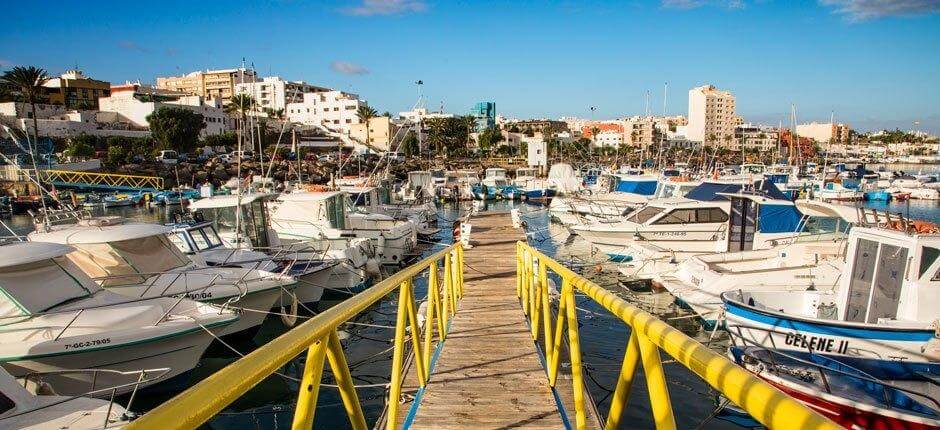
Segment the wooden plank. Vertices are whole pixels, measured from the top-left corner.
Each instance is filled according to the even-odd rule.
[[[522,230],[512,228],[509,213],[484,213],[473,217],[472,247],[465,252],[465,293],[451,327],[411,427],[417,429],[461,428],[484,429],[532,428],[564,428],[564,424],[515,290],[515,242],[525,238]],[[403,400],[399,405],[398,422],[399,428],[409,414],[413,397],[418,390],[417,377],[412,362],[408,367],[403,390]],[[561,398],[572,400],[570,378],[560,375],[558,390]],[[591,428],[599,428],[592,404],[587,406],[591,413],[589,421]],[[564,405],[573,423],[574,417],[573,403]]]

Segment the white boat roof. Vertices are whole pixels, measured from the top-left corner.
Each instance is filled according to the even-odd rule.
[[[306,191],[302,192],[298,192],[282,194],[278,197],[278,200],[285,201],[322,201],[337,195],[347,193],[344,191]]]
[[[744,199],[749,200],[759,204],[765,204],[783,206],[794,206],[793,202],[787,200],[773,199],[760,195],[739,192],[737,193],[726,193],[720,192],[715,194],[726,197]]]
[[[44,260],[55,258],[72,252],[74,248],[65,244],[42,242],[14,242],[6,245],[0,246],[0,268],[4,268],[22,265]]]
[[[686,206],[701,206],[704,204],[708,204],[710,208],[712,204],[719,204],[725,201],[704,202],[683,197],[665,197],[663,198],[653,199],[648,202],[648,206],[663,207]]]
[[[64,244],[87,244],[104,243],[135,239],[172,233],[172,227],[153,224],[139,223],[127,223],[123,224],[98,226],[86,225],[74,225],[55,226],[51,232],[35,232],[28,235],[29,239],[34,241]]]
[[[831,218],[840,218],[848,222],[858,225],[860,221],[857,207],[814,200],[798,200],[794,203],[801,213],[809,216]]]
[[[189,210],[231,207],[235,207],[238,203],[238,195],[217,195],[211,197],[200,199],[189,204]],[[271,193],[252,193],[241,196],[241,205],[247,205],[258,200],[268,200],[277,196],[277,194]]]
[[[364,193],[368,193],[378,188],[377,187],[371,186],[342,186],[339,188],[343,191],[350,193],[360,194]]]

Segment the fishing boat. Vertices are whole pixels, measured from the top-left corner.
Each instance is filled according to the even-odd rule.
[[[860,201],[864,199],[865,194],[857,189],[852,189],[848,188],[839,182],[824,182],[815,193],[818,199],[825,202],[842,201]]]
[[[27,235],[31,241],[47,242],[71,245],[76,249],[66,257],[103,287],[122,296],[134,298],[166,297],[184,295],[190,299],[227,306],[233,306],[247,310],[238,321],[222,330],[221,335],[230,335],[258,327],[267,314],[282,298],[282,294],[294,289],[297,281],[289,275],[239,267],[218,266],[200,266],[177,248],[167,237],[173,228],[160,225],[126,222],[120,217],[81,218],[74,224],[53,225]]]
[[[612,221],[601,221],[569,227],[614,261],[631,263],[632,267],[646,273],[662,270],[656,267],[658,262],[678,262],[697,254],[771,248],[783,239],[794,235],[800,227],[802,215],[772,184],[758,180],[748,191],[739,183],[703,183],[681,198],[674,197],[653,200],[620,220]],[[645,254],[645,258],[636,258]]]
[[[55,243],[17,242],[0,247],[0,314],[4,328],[0,336],[0,365],[16,378],[39,372],[49,373],[44,379],[61,395],[82,395],[95,386],[117,387],[117,394],[129,392],[140,375],[119,373],[169,367],[168,379],[192,370],[216,334],[220,334],[239,322],[240,317],[229,310],[179,297],[148,298],[139,296],[131,299],[102,288],[85,273],[72,257],[79,254],[74,247]],[[111,369],[119,372],[64,372],[82,369]]]
[[[397,220],[387,215],[366,213],[353,210],[348,199],[348,194],[344,191],[314,191],[282,194],[269,203],[271,224],[282,240],[307,241],[322,239],[365,238],[372,241],[381,263],[387,265],[400,265],[410,259],[417,246],[417,231],[415,225],[410,221]]]
[[[263,210],[264,198],[274,198],[273,194],[256,193],[242,196],[241,200],[234,196],[214,196],[194,202],[190,207],[191,214],[188,218],[182,216],[172,225],[173,231],[169,236],[172,242],[195,261],[211,267],[235,266],[291,276],[298,281],[291,295],[282,295],[280,305],[290,304],[294,296],[301,304],[312,305],[319,301],[328,285],[331,272],[340,263],[316,252],[301,252],[272,245],[279,245],[275,232],[268,227]],[[240,219],[240,229],[236,229],[235,223],[226,224],[236,218]],[[220,235],[218,228],[226,228],[228,234]],[[236,209],[242,212],[236,216]]]
[[[369,213],[386,215],[399,220],[408,220],[415,224],[418,235],[426,238],[437,234],[440,230],[437,226],[437,208],[430,199],[425,199],[424,203],[400,204],[389,204],[387,198],[382,198],[388,194],[381,188],[373,186],[341,186],[339,189],[348,193],[350,205],[358,210]]]
[[[875,227],[854,227],[850,233],[845,261],[837,288],[830,290],[807,289],[803,291],[728,291],[721,295],[726,312],[726,325],[731,335],[751,344],[799,353],[812,352],[834,357],[877,378],[896,380],[907,375],[940,373],[940,340],[937,336],[940,278],[940,235],[934,233],[913,233],[893,228]]]
[[[546,179],[541,179],[537,177],[538,170],[534,168],[521,168],[516,170],[512,183],[519,191],[524,199],[529,200],[546,200],[554,197],[556,192],[555,187]]]
[[[127,411],[123,406],[114,402],[82,396],[65,396],[53,394],[39,395],[25,387],[4,370],[0,368],[0,399],[4,399],[0,406],[0,427],[7,429],[32,430],[50,429],[69,430],[112,430],[122,428],[132,420]],[[38,373],[37,378],[44,375]]]
[[[159,205],[179,205],[183,202],[193,201],[201,198],[201,193],[199,190],[187,187],[170,190],[164,190],[153,195],[153,203]]]
[[[802,358],[776,350],[752,346],[737,345],[730,348],[730,354],[737,363],[772,385],[848,429],[940,429],[940,404],[932,393],[937,391],[926,386],[931,382],[924,380],[919,388],[906,388],[895,384],[891,381],[875,378],[862,371],[832,358],[817,354]]]
[[[485,175],[483,179],[474,189],[474,195],[477,200],[486,200],[494,198],[503,198],[511,200],[521,197],[520,190],[509,182],[505,169],[499,168],[489,168],[485,170]]]

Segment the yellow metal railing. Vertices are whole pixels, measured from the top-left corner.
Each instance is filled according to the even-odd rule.
[[[622,414],[627,402],[637,366],[642,364],[647,383],[653,416],[657,429],[676,429],[675,422],[659,351],[664,351],[681,364],[699,376],[731,401],[745,410],[754,418],[771,429],[837,429],[841,427],[742,368],[654,316],[628,303],[609,291],[582,277],[523,242],[517,242],[517,292],[530,323],[532,337],[537,343],[542,333],[550,386],[555,387],[560,365],[563,334],[567,334],[576,417],[575,428],[584,429],[587,425],[584,394],[585,390],[575,297],[576,291],[589,297],[632,328],[605,426],[607,430],[619,429]],[[554,327],[548,284],[549,269],[559,276],[562,282]]]
[[[131,175],[121,174],[60,170],[40,170],[43,182],[58,182],[71,184],[98,185],[113,187],[146,188],[158,190],[162,190],[164,186],[164,178],[155,176]]]
[[[445,339],[447,319],[455,313],[458,301],[463,296],[463,251],[460,246],[452,245],[402,270],[370,288],[325,311],[222,369],[129,424],[125,429],[193,429],[204,423],[264,379],[306,350],[307,355],[291,428],[308,430],[312,427],[325,358],[329,363],[352,428],[358,430],[366,429],[366,422],[337,332],[339,326],[398,289],[398,304],[387,412],[387,429],[395,429],[397,422],[406,347],[406,343],[410,343],[420,385],[425,387],[430,370],[432,345],[436,325],[438,343]],[[423,337],[418,322],[412,279],[428,269],[428,292]],[[439,279],[438,264],[443,262],[443,279]],[[410,342],[406,340],[406,329],[411,331]]]

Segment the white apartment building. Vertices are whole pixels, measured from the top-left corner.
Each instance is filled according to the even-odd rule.
[[[288,103],[286,109],[287,118],[292,122],[325,127],[332,131],[350,134],[352,125],[361,123],[356,113],[360,106],[367,106],[366,102],[362,100],[355,94],[334,90],[332,91],[303,94],[303,100],[298,103]]]
[[[431,118],[451,118],[455,115],[441,112],[430,112],[425,108],[416,108],[412,110],[399,112],[398,116],[400,120],[413,122],[417,122]]]
[[[688,123],[685,129],[685,136],[690,140],[712,144],[716,143],[726,147],[733,140],[735,124],[741,120],[735,116],[735,98],[730,92],[719,90],[711,84],[690,89],[689,94]]]
[[[593,141],[595,147],[609,147],[618,148],[624,144],[624,134],[616,131],[602,131],[597,134]]]
[[[123,121],[140,128],[150,128],[146,117],[162,107],[180,107],[188,109],[200,114],[204,117],[205,127],[200,133],[201,137],[223,133],[231,128],[232,119],[226,115],[218,98],[207,100],[199,96],[191,95],[180,95],[176,92],[155,89],[137,84],[126,84],[111,87],[111,96],[99,98],[100,112],[115,112],[118,116],[118,121]]]
[[[733,151],[740,151],[743,143],[744,148],[748,150],[756,150],[762,152],[767,152],[776,150],[779,144],[779,133],[776,128],[767,126],[750,124],[743,124],[735,127],[735,138],[731,142],[729,149]]]
[[[260,81],[235,84],[235,94],[248,94],[254,99],[257,105],[257,111],[252,114],[267,116],[270,112],[284,109],[286,114],[287,104],[303,102],[303,93],[317,93],[330,91],[330,89],[316,86],[300,81],[288,81],[276,76],[264,78]]]
[[[847,143],[848,139],[849,125],[838,123],[819,123],[813,122],[805,124],[798,124],[796,128],[796,132],[799,137],[804,137],[812,139],[819,143]]]

